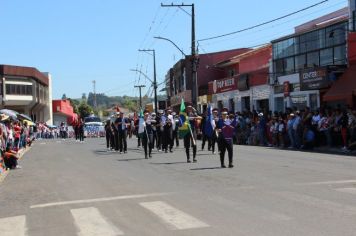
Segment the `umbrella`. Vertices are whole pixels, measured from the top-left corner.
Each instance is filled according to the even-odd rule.
[[[24,119],[23,121],[25,124],[26,122],[28,126],[34,126],[35,125],[32,121]]]
[[[22,114],[17,114],[17,117],[22,120],[25,120],[32,121],[32,118],[26,115],[21,113]]]
[[[8,109],[1,109],[0,112],[1,113],[11,117],[11,118],[15,118],[16,120],[18,113],[18,112]]]

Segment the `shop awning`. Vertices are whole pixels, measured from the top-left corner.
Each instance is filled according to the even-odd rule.
[[[356,93],[356,65],[353,65],[348,68],[340,78],[340,79],[333,83],[331,87],[323,97],[323,101],[337,101],[341,100],[352,101],[352,95]]]

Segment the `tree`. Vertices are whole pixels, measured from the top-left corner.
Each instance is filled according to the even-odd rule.
[[[62,96],[62,100],[66,100],[67,98],[66,94],[64,93]]]
[[[77,114],[79,114],[78,106],[80,105],[79,101],[77,100],[73,100],[75,99],[68,98],[68,101],[69,99],[71,105],[73,108],[73,112]]]
[[[86,103],[87,102],[82,101],[78,107],[79,114],[81,118],[84,118],[90,116],[92,113],[93,115],[93,108]]]

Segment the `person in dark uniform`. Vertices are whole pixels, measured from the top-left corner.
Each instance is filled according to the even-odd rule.
[[[171,109],[167,109],[167,114],[165,117],[164,127],[163,134],[163,150],[167,153],[169,148],[170,153],[171,152],[173,152],[173,126],[175,123],[173,124],[173,117],[171,114]]]
[[[147,110],[144,114],[144,132],[142,135],[142,143],[144,150],[145,155],[145,159],[152,158],[153,140],[153,131],[151,123],[151,118],[149,115],[148,111]]]
[[[113,133],[112,132],[111,123],[109,118],[106,122],[105,127],[106,141],[107,150],[110,151],[112,148],[111,144],[112,144],[111,142]]]
[[[222,112],[222,117],[219,121],[217,127],[218,127],[219,135],[221,135],[220,142],[220,156],[221,168],[226,168],[224,158],[225,160],[225,153],[227,150],[228,154],[229,163],[228,167],[231,168],[233,167],[233,139],[235,127],[232,126],[232,123],[228,116],[228,112],[227,108],[224,108]]]
[[[190,147],[192,147],[193,155],[193,161],[194,163],[198,161],[196,159],[197,147],[196,143],[197,137],[195,126],[196,113],[195,115],[193,112],[193,110],[191,104],[187,103],[186,111],[188,119],[189,119],[190,127],[191,128],[190,133],[185,136],[184,139],[184,145],[186,152],[187,162],[189,163],[191,162],[190,157]]]
[[[157,140],[157,150],[160,151],[162,150],[162,143],[163,139],[162,141],[163,128],[161,120],[164,115],[162,110],[159,110],[158,114],[156,118],[156,124]]]
[[[172,115],[174,119],[175,125],[173,131],[173,142],[175,141],[176,148],[177,147],[179,147],[179,137],[178,132],[179,124],[179,120],[177,114],[174,112],[172,112]]]
[[[201,125],[202,139],[202,143],[201,150],[204,150],[206,142],[208,143],[208,151],[212,150],[211,149],[211,137],[210,139],[209,134],[206,133],[206,125],[207,125],[206,123],[208,118],[207,115],[207,111],[205,111],[203,115]]]
[[[117,119],[118,121],[118,127],[119,145],[120,155],[122,152],[127,153],[127,134],[128,120],[124,117],[124,113],[122,112],[121,111],[119,116],[121,116]]]
[[[79,140],[79,122],[78,118],[74,120],[73,125],[75,137],[75,141],[78,142]]]
[[[157,126],[156,128],[157,122],[156,118],[156,113],[152,112],[151,115],[151,125],[153,133],[152,148],[153,148],[156,146],[154,145],[158,143],[157,132]]]
[[[112,124],[113,136],[114,144],[114,148],[117,153],[119,150],[119,130],[118,126],[119,122],[119,118],[120,112],[117,112],[116,115],[116,117],[113,123]]]
[[[83,119],[80,119],[78,126],[79,138],[79,140],[82,144],[84,141],[84,123]]]

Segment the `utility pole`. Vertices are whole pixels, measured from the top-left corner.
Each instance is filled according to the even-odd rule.
[[[166,5],[161,3],[161,7],[180,7],[178,8],[187,7],[191,7],[191,20],[192,18],[191,27],[191,50],[192,70],[192,102],[194,107],[197,108],[198,93],[197,72],[197,68],[198,60],[196,52],[195,37],[195,17],[194,4],[171,4]]]
[[[93,104],[95,112],[97,107],[96,94],[96,81],[94,80],[91,82],[93,83],[93,87],[94,99]]]
[[[137,51],[144,52],[152,52],[153,58],[154,74],[153,79],[154,95],[154,101],[155,109],[155,113],[158,114],[158,108],[157,93],[157,89],[158,85],[157,87],[156,74],[156,67],[155,50],[153,49],[140,49]]]
[[[141,89],[147,86],[143,85],[138,85],[133,87],[138,88],[139,88],[139,92],[140,102],[140,107],[142,110],[142,96]]]

